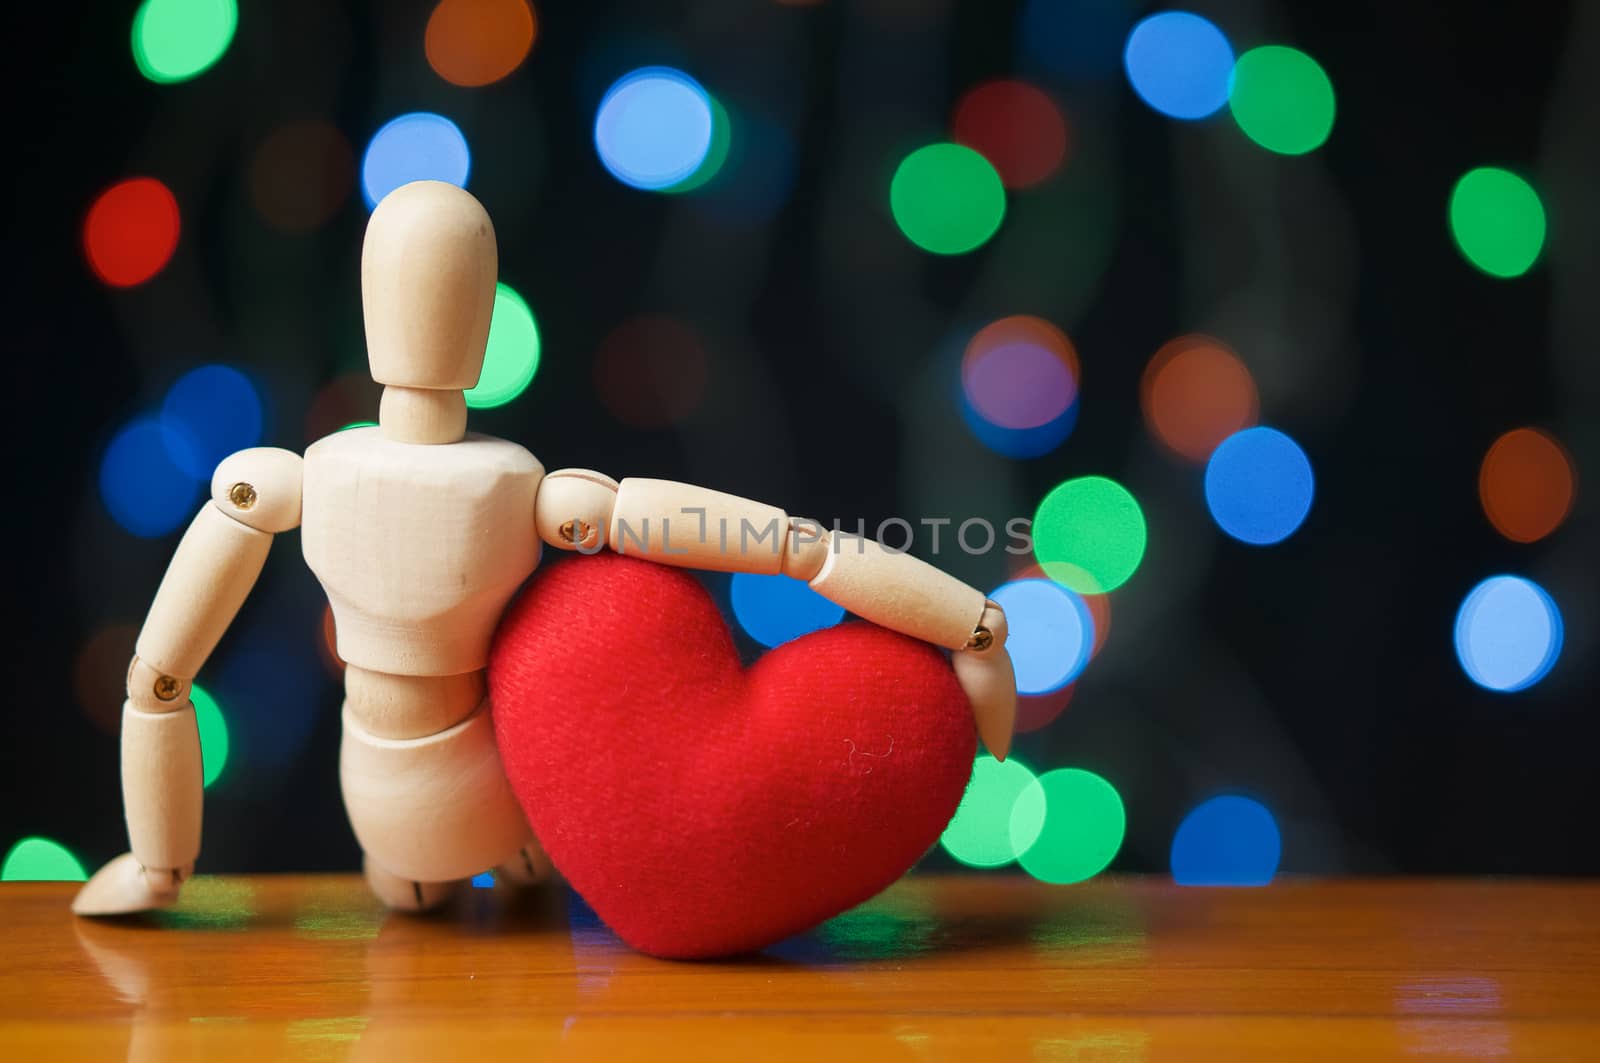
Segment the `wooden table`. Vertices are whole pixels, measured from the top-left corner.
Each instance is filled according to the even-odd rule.
[[[176,912],[112,922],[77,921],[67,910],[72,884],[23,883],[1,886],[0,1059],[181,1059],[472,1060],[616,1057],[639,1059],[972,1059],[1066,1061],[1436,1058],[1600,1059],[1600,883],[1408,880],[1293,881],[1255,890],[1183,889],[1161,879],[1106,878],[1078,887],[1051,887],[1013,877],[911,877],[875,901],[760,957],[720,963],[666,963],[629,952],[561,887],[524,895],[475,889],[441,917],[387,916],[353,876],[199,877]]]

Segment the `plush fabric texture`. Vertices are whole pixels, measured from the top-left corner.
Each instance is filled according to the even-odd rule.
[[[946,658],[933,647],[860,621],[813,633],[771,651],[746,671],[716,604],[690,574],[640,560],[607,554],[566,560],[538,574],[501,622],[488,665],[493,717],[508,776],[545,850],[573,887],[621,938],[643,952],[674,958],[714,957],[761,949],[866,900],[892,883],[933,845],[954,813],[970,776],[976,741],[971,711]]]

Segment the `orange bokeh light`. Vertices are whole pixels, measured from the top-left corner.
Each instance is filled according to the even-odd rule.
[[[1258,395],[1253,377],[1238,355],[1218,339],[1200,334],[1189,334],[1170,341],[1157,351],[1143,373],[1140,390],[1141,409],[1150,432],[1173,452],[1190,461],[1204,463],[1219,444],[1234,433],[1257,424],[1259,413]]]
[[[321,639],[319,647],[324,664],[335,678],[341,678],[347,663],[338,655],[335,621],[330,605],[325,605],[321,628]]]
[[[251,195],[255,208],[270,225],[291,232],[309,232],[330,219],[354,189],[354,160],[352,150],[342,133],[330,122],[316,119],[289,123],[276,128],[257,147],[250,166]]]
[[[511,74],[528,55],[536,35],[537,19],[528,0],[442,0],[430,16],[425,33],[425,52],[429,64],[441,78],[458,86],[477,87],[490,84]]]
[[[1560,443],[1548,434],[1535,428],[1520,428],[1505,433],[1492,444],[1483,460],[1479,477],[1479,497],[1487,518],[1499,533],[1512,541],[1526,543],[1537,541],[1557,529],[1570,511],[1575,493],[1575,475],[1570,457]]]
[[[987,353],[1015,344],[1025,344],[1052,352],[1065,363],[1075,381],[1080,381],[1080,367],[1077,354],[1071,341],[1063,331],[1049,321],[1033,315],[1019,314],[998,319],[976,332],[966,346],[962,361],[963,378],[965,379],[979,359]]]
[[[73,689],[79,703],[91,721],[103,732],[115,736],[119,731],[130,662],[134,654],[139,628],[132,624],[115,624],[100,629],[86,642],[75,657],[73,671]]]
[[[1060,109],[1047,93],[1025,82],[1006,78],[983,83],[965,93],[958,104],[952,121],[953,140],[982,154],[995,168],[1006,188],[1017,189],[1034,186],[1054,174],[1066,159],[1069,148],[1068,127]]]

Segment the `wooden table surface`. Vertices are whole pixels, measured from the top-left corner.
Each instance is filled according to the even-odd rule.
[[[67,912],[73,884],[19,883],[0,885],[5,957],[0,967],[0,1059],[473,1060],[613,1057],[643,1059],[972,1059],[1070,1061],[1435,1058],[1600,1059],[1600,883],[1286,879],[1266,889],[1183,889],[1161,879],[1107,877],[1079,887],[1052,887],[1010,876],[912,877],[865,906],[753,959],[713,963],[663,962],[629,952],[562,887],[525,894],[475,889],[443,915],[421,918],[385,914],[353,875],[196,878],[178,911],[109,922],[80,921]]]

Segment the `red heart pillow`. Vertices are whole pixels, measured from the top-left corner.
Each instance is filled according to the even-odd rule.
[[[635,949],[667,958],[711,957],[759,949],[861,903],[891,884],[934,844],[956,809],[971,773],[976,738],[970,708],[945,657],[928,645],[862,622],[809,634],[771,651],[746,671],[718,608],[692,575],[641,560],[607,554],[566,560],[539,574],[500,623],[488,666],[493,717],[506,770],[531,824],[557,868],[605,922]]]

